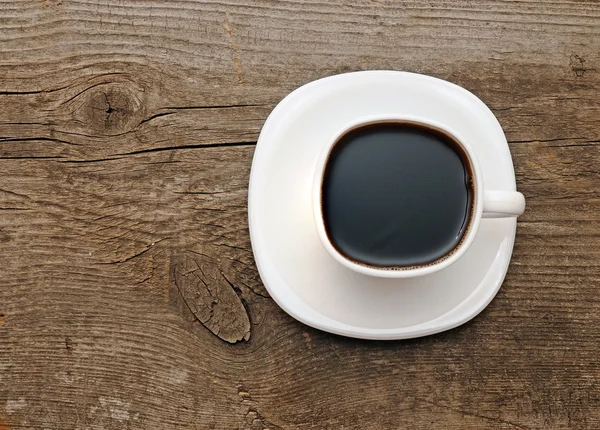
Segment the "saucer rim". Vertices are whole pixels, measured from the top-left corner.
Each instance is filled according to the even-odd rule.
[[[444,313],[432,319],[418,324],[393,328],[370,328],[352,325],[334,319],[317,311],[298,296],[295,291],[283,291],[272,286],[284,281],[279,274],[264,267],[263,262],[258,256],[264,246],[260,241],[257,224],[254,220],[256,210],[253,211],[255,187],[252,186],[258,173],[257,165],[261,162],[261,143],[270,137],[270,131],[278,114],[299,96],[330,81],[368,75],[376,76],[387,75],[395,75],[399,78],[405,77],[420,79],[448,87],[475,102],[485,115],[493,119],[506,144],[504,133],[491,110],[476,96],[464,88],[447,81],[426,75],[408,72],[384,70],[372,70],[347,73],[322,78],[308,83],[294,90],[281,100],[269,115],[261,131],[253,158],[248,189],[248,220],[252,249],[259,274],[267,290],[275,302],[287,313],[295,319],[311,327],[335,334],[356,338],[374,340],[395,340],[421,337],[449,330],[468,322],[484,310],[494,298],[502,285],[510,263],[516,232],[516,220],[498,248],[504,248],[505,257],[503,262],[502,275],[494,280],[492,288],[488,287],[490,282],[483,281],[461,302]],[[465,311],[461,311],[455,318],[445,321],[447,315],[454,312],[475,296],[485,283],[485,297]],[[512,177],[510,190],[516,190],[516,183],[514,175],[514,167],[508,149],[508,165]],[[302,305],[304,311],[298,312],[296,307],[290,305],[289,300],[298,300]],[[316,314],[317,318],[308,318],[306,312]],[[326,322],[330,320],[336,324],[331,325]],[[489,276],[489,269],[485,276]]]

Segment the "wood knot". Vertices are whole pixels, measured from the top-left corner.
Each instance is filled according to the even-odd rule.
[[[569,64],[571,69],[575,74],[578,77],[583,77],[585,73],[588,69],[585,66],[586,59],[583,57],[575,54],[570,56],[570,62]]]
[[[108,83],[95,86],[86,91],[81,95],[86,98],[84,102],[85,109],[82,111],[85,116],[83,120],[95,134],[108,135],[118,135],[129,131],[139,124],[144,116],[143,110],[144,105],[135,90],[125,85],[116,83]]]
[[[187,252],[173,257],[172,268],[175,284],[184,301],[188,308],[201,323],[216,336],[229,343],[233,343],[250,340],[250,324],[249,315],[238,287],[231,283],[222,272],[218,262],[213,256]]]

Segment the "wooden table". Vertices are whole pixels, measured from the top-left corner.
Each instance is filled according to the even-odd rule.
[[[188,0],[0,0],[0,429],[552,429],[599,429],[600,423],[600,3],[591,1],[444,1]],[[255,269],[247,228],[247,184],[255,142],[267,114],[289,91],[316,78],[366,68],[415,71],[450,80],[474,92],[491,107],[505,130],[515,164],[518,187],[528,197],[528,209],[520,220],[512,265],[499,295],[474,321],[449,332],[417,340],[393,342],[356,341],[317,331],[291,319],[270,299]],[[201,268],[202,275],[186,278],[176,275],[190,268]]]

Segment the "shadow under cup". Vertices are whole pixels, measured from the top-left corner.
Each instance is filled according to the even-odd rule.
[[[343,133],[330,148],[321,177],[320,198],[320,212],[328,241],[341,256],[355,264],[381,270],[403,271],[434,265],[453,255],[460,247],[472,226],[474,217],[476,194],[473,165],[463,145],[443,130],[417,122],[388,120],[372,122],[356,126]]]

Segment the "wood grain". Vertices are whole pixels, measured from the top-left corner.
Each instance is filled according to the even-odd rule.
[[[600,103],[600,6],[595,0],[432,1],[200,0],[0,0],[0,391],[0,429],[147,429],[599,429],[600,425]],[[427,73],[462,85],[482,98],[499,118],[509,140],[520,190],[528,197],[528,209],[520,221],[512,265],[499,295],[479,317],[456,330],[423,339],[389,343],[351,340],[309,329],[288,316],[270,299],[256,272],[247,232],[247,184],[254,145],[267,114],[289,91],[310,80],[342,72],[369,69],[392,69]]]

